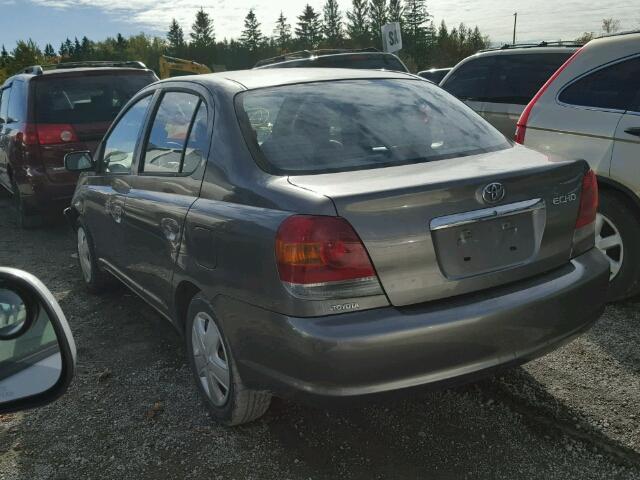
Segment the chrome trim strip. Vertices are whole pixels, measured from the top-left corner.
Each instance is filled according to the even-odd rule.
[[[544,200],[538,198],[535,199],[479,210],[454,214],[432,219],[430,223],[430,230],[435,231],[443,229],[462,226],[467,224],[495,219],[538,210],[546,208]]]

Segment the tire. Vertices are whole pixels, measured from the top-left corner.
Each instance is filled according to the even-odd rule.
[[[203,400],[211,415],[219,422],[229,427],[250,422],[261,417],[269,409],[271,394],[246,388],[239,376],[230,346],[216,318],[210,304],[200,292],[194,296],[188,307],[185,335],[187,353],[196,384]]]
[[[23,229],[29,229],[39,227],[44,223],[42,216],[27,212],[23,199],[18,186],[13,179],[11,181],[13,202],[17,227]]]
[[[607,301],[619,301],[630,297],[640,292],[640,217],[620,194],[606,190],[601,192],[600,199],[599,215],[596,225],[596,246],[607,256],[612,266]]]
[[[76,229],[77,249],[78,260],[84,283],[88,291],[95,294],[101,293],[111,288],[116,282],[115,278],[107,272],[100,268],[97,262],[97,258],[93,241],[91,234],[85,223],[79,218]]]

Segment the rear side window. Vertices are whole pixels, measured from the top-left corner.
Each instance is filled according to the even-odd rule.
[[[623,110],[634,109],[634,102],[640,91],[638,80],[640,76],[640,58],[634,58],[604,68],[590,74],[578,80],[563,90],[558,98],[561,102],[573,105],[608,109]]]
[[[552,74],[571,56],[572,52],[562,53],[503,55],[497,55],[492,58],[481,58],[464,64],[460,69],[453,74],[443,87],[448,91],[461,99],[468,100],[484,101],[494,103],[527,104]]]
[[[454,71],[442,86],[447,91],[461,100],[470,100],[475,101],[484,99],[489,89],[490,77],[494,63],[494,57],[482,57],[477,59],[466,62]]]
[[[146,173],[179,173],[181,169],[181,164],[190,127],[200,100],[196,95],[183,92],[170,92],[164,94],[155,116],[145,149],[142,171]]]
[[[506,138],[466,106],[436,86],[420,80],[377,79],[373,80],[349,80],[290,85],[244,92],[236,97],[236,107],[245,139],[252,150],[257,161],[268,170],[280,174],[321,173],[364,169],[425,162],[465,156],[509,148]]]
[[[497,56],[493,74],[486,100],[495,103],[509,103],[526,105],[560,66],[571,56],[573,52],[569,51],[565,53],[533,54],[528,54],[509,56]]]
[[[209,144],[208,131],[208,114],[206,104],[201,102],[195,115],[186,147],[181,172],[186,173],[190,173],[195,171],[201,163],[207,156]]]
[[[26,91],[26,84],[22,81],[14,81],[12,85],[8,108],[8,118],[13,122],[26,122],[26,108],[27,104]]]
[[[73,125],[95,123],[110,123],[133,95],[156,79],[148,73],[140,74],[107,73],[98,75],[72,76],[43,76],[36,82],[36,104],[35,109],[36,123],[63,123]]]
[[[110,133],[104,144],[104,151],[102,163],[104,173],[110,173],[125,174],[130,173],[134,154],[140,132],[145,121],[147,111],[151,98],[151,94],[136,102],[119,120]]]

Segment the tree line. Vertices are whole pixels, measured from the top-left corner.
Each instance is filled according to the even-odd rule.
[[[489,46],[489,40],[477,27],[471,28],[463,24],[449,29],[444,21],[436,26],[424,0],[352,0],[349,10],[342,10],[337,0],[327,0],[320,11],[307,4],[296,18],[290,20],[282,12],[277,16],[274,30],[266,33],[253,8],[247,13],[239,38],[216,40],[214,18],[202,8],[197,12],[189,34],[185,34],[183,27],[174,19],[171,23],[165,38],[140,34],[126,38],[120,34],[101,41],[94,41],[86,37],[65,40],[57,49],[49,43],[42,48],[30,39],[18,41],[15,48],[9,53],[3,45],[0,51],[0,78],[17,71],[29,65],[57,63],[63,61],[107,60],[138,60],[157,70],[159,57],[164,54],[192,60],[208,65],[222,65],[229,70],[251,68],[258,60],[299,50],[382,47],[381,26],[389,22],[399,22],[402,28],[403,48],[398,54],[412,71],[433,67],[449,67],[472,53]]]

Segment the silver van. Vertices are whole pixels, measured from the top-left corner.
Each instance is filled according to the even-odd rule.
[[[528,45],[504,46],[500,48],[482,51],[461,61],[452,70],[441,82],[440,86],[463,101],[509,138],[513,138],[517,121],[524,108],[547,80],[579,47],[574,43],[559,42]]]

